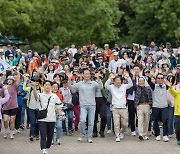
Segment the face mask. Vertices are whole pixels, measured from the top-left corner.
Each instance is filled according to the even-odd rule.
[[[31,56],[33,54],[30,52],[28,52],[28,55]]]

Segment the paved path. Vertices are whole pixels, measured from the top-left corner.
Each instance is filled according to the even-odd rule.
[[[61,145],[53,145],[49,151],[49,154],[180,154],[180,146],[176,145],[175,138],[170,139],[170,142],[166,143],[162,141],[155,141],[155,137],[151,137],[149,141],[145,141],[141,142],[138,139],[138,137],[134,137],[130,135],[127,133],[125,134],[125,138],[118,143],[115,142],[115,137],[111,134],[106,134],[106,138],[101,138],[99,137],[94,139],[94,143],[92,144],[88,143],[85,141],[81,143],[77,142],[78,134],[78,132],[74,132],[73,136],[66,136],[62,135]],[[0,154],[41,154],[39,143],[39,141],[30,142],[28,139],[28,130],[23,130],[25,131],[21,131],[21,133],[16,135],[14,140],[6,139],[3,138],[3,134],[1,132],[0,137]]]

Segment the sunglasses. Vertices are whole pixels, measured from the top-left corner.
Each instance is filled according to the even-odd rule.
[[[156,78],[159,79],[165,79],[163,78]]]

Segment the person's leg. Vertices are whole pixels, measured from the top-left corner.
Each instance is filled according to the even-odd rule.
[[[94,125],[94,121],[96,106],[92,105],[91,105],[88,106],[88,112],[87,110],[88,114],[88,139],[91,139],[92,137],[93,129]]]
[[[158,124],[160,116],[162,116],[158,113],[160,113],[160,109],[158,108],[152,108],[152,112],[154,121],[153,126],[155,134],[155,136],[159,136],[160,134],[159,124]]]
[[[114,128],[115,133],[116,137],[119,137],[120,133],[120,115],[118,110],[120,109],[112,109],[113,116]]]
[[[101,120],[100,127],[100,132],[103,132],[104,133],[106,125],[106,103],[104,99],[102,98],[101,97],[100,107],[99,111]]]
[[[168,109],[168,135],[170,135],[174,134],[174,108],[172,107],[168,107],[167,111]]]
[[[25,114],[26,107],[24,102],[22,106],[21,117],[21,124],[22,128],[24,128],[24,124]]]
[[[56,139],[59,140],[60,140],[61,136],[62,122],[59,118],[56,118]]]
[[[107,103],[106,106],[106,114],[107,128],[109,130],[111,130],[111,124],[112,112],[110,110],[110,103]]]
[[[46,144],[47,132],[48,134],[47,129],[47,123],[45,122],[39,121],[40,136],[40,142],[41,150],[46,149]]]
[[[163,136],[168,136],[168,121],[167,112],[167,108],[165,108],[163,109],[162,110],[161,114],[163,126]]]
[[[120,109],[120,118],[121,128],[121,132],[124,133],[125,132],[127,127],[128,127],[128,113],[127,109]]]
[[[137,114],[138,122],[138,126],[139,136],[143,136],[143,132],[144,118],[143,110],[142,107],[143,109],[142,105],[138,105],[137,108]]]
[[[35,135],[37,138],[38,140],[39,134],[39,129],[38,116],[38,110],[35,110],[35,123],[36,121],[35,126]]]
[[[94,122],[93,133],[93,137],[97,137],[97,127],[98,117],[100,102],[99,104],[99,100],[100,99],[96,98],[96,108]]]
[[[55,125],[55,122],[47,122],[47,136],[46,145],[46,149],[49,149],[51,145],[53,137]]]
[[[177,144],[180,144],[180,116],[175,116],[174,118],[175,124],[175,128],[176,138],[179,143]]]
[[[66,123],[67,115],[67,110],[64,110],[65,116],[66,117],[62,122],[62,128],[64,133],[67,133]]]
[[[135,130],[135,110],[134,101],[132,100],[128,100],[128,105],[129,119],[129,123],[131,128],[131,132],[134,132]]]
[[[79,105],[75,105],[74,107],[73,105],[73,109],[75,117],[75,129],[79,129],[78,128],[80,117],[80,109]]]
[[[68,131],[72,131],[73,119],[73,110],[72,109],[68,109],[67,113],[68,119]]]
[[[12,115],[11,117],[10,115],[10,130],[11,130],[10,134],[10,138],[15,138],[13,136],[14,132],[15,124],[16,115]]]
[[[21,116],[22,106],[19,106],[17,110],[17,113],[15,121],[15,128],[17,131],[20,127],[21,121]]]
[[[87,114],[87,108],[84,104],[84,106],[81,106],[80,109],[80,136],[86,135],[85,134],[85,125]]]
[[[143,106],[144,110],[143,108],[144,114],[144,121],[143,132],[143,136],[147,136],[148,130],[149,117],[150,113],[150,106],[148,105],[143,105],[144,107]]]
[[[29,109],[28,114],[29,112],[30,126],[30,132],[29,137],[34,137],[35,136],[36,126],[36,119],[35,115],[36,117],[35,112],[33,109]]]
[[[30,121],[29,113],[29,109],[30,108],[26,107],[27,120],[27,124],[26,128],[29,129]]]
[[[7,138],[8,130],[9,123],[10,119],[10,116],[5,114],[3,114],[3,118],[5,130],[5,133],[4,138]]]

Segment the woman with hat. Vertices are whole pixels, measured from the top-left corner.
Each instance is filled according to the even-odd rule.
[[[8,130],[8,126],[10,126],[10,139],[14,139],[13,133],[14,133],[15,124],[15,120],[17,112],[18,105],[17,100],[17,95],[18,89],[20,82],[20,75],[18,71],[17,73],[17,77],[15,82],[14,76],[8,76],[7,80],[8,86],[8,91],[11,97],[10,98],[7,102],[7,103],[4,104],[3,109],[3,116],[5,131],[4,137],[5,139],[7,138]]]

